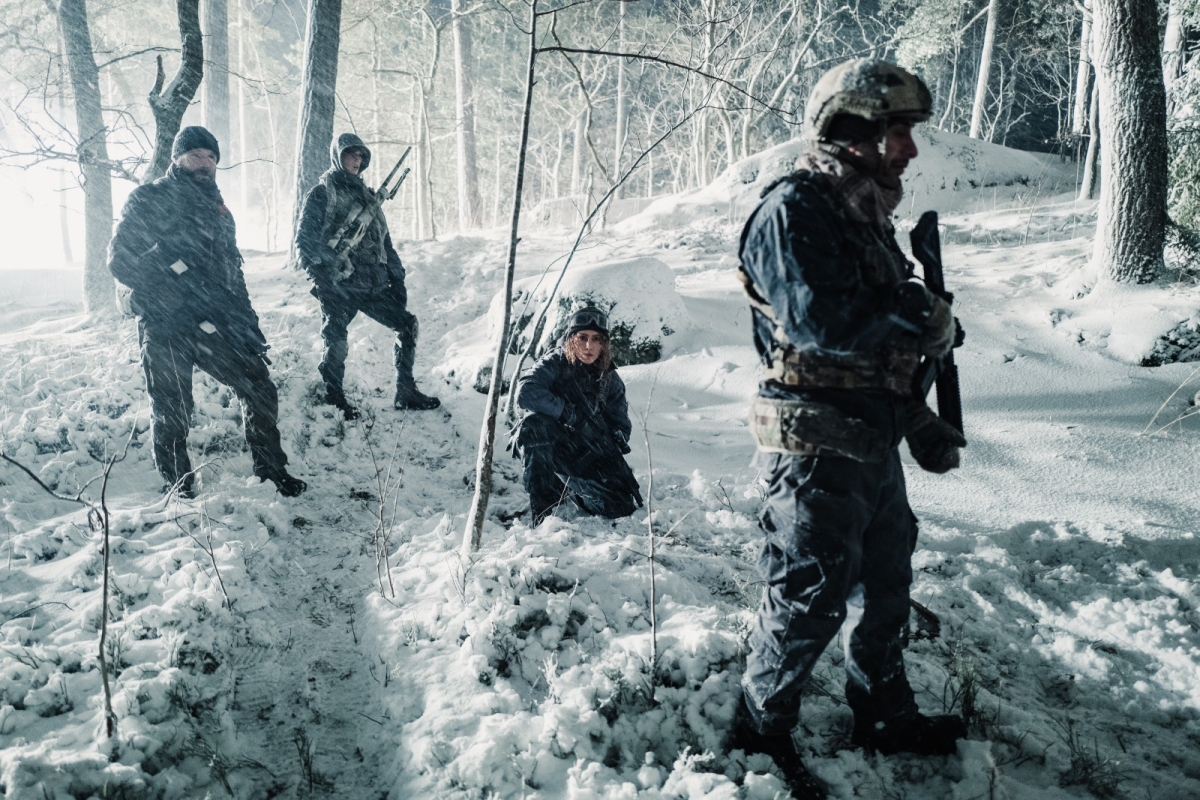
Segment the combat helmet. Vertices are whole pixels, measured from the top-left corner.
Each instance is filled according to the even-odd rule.
[[[825,141],[834,118],[843,114],[877,123],[900,117],[923,123],[930,118],[932,110],[932,96],[926,84],[914,74],[889,62],[873,59],[855,59],[836,66],[824,74],[812,89],[805,108],[803,137],[812,141]]]

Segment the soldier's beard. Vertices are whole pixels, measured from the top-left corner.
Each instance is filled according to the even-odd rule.
[[[194,181],[201,184],[211,183],[215,183],[215,171],[209,171],[207,168],[202,167],[192,170],[184,170],[185,174]]]

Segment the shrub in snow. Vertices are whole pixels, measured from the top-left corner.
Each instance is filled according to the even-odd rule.
[[[518,355],[527,349],[531,340],[537,339],[532,357],[537,358],[557,343],[566,331],[573,313],[586,305],[596,305],[609,315],[610,338],[614,359],[618,365],[654,363],[669,352],[679,333],[689,326],[687,312],[676,289],[674,274],[666,264],[652,256],[587,265],[574,264],[563,279],[540,330],[535,330],[538,318],[550,297],[558,272],[553,268],[544,275],[524,279],[514,284],[512,321],[513,333],[509,341],[509,355]],[[476,390],[485,393],[489,388],[492,361],[491,344],[498,337],[503,315],[503,296],[497,293],[490,306],[487,317],[489,335],[486,341],[473,341],[458,360],[451,356],[446,365],[450,374],[465,372]]]

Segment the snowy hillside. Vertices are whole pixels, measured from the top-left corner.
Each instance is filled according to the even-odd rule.
[[[604,280],[603,266],[654,258],[674,275],[662,288],[686,315],[661,362],[623,368],[635,424],[631,461],[646,492],[652,458],[660,664],[651,674],[646,513],[621,521],[552,518],[531,531],[515,461],[503,453],[481,553],[467,564],[458,558],[484,398],[451,373],[486,335],[506,238],[499,232],[403,246],[411,307],[422,320],[417,380],[445,401],[439,412],[390,411],[391,345],[386,330],[366,319],[351,326],[347,384],[369,415],[351,424],[316,403],[319,312],[302,279],[273,255],[250,260],[247,279],[275,360],[284,446],[310,492],[290,501],[253,479],[232,394],[198,374],[192,452],[204,466],[199,500],[164,504],[148,447],[146,402],[133,325],[67,316],[0,330],[0,447],[68,496],[100,471],[95,459],[133,442],[106,492],[113,522],[110,654],[118,736],[105,742],[96,646],[100,604],[100,540],[78,508],[50,498],[15,468],[0,466],[0,793],[9,798],[163,797],[510,798],[775,798],[782,790],[764,758],[727,754],[722,741],[736,704],[745,637],[759,599],[756,514],[762,502],[744,416],[758,379],[746,305],[732,270],[741,217],[765,181],[796,154],[785,145],[735,166],[704,192],[662,200],[590,241],[580,271]],[[961,470],[937,477],[906,465],[912,503],[922,522],[913,597],[932,614],[914,614],[908,664],[923,709],[965,713],[972,733],[951,758],[871,757],[851,749],[838,646],[823,655],[804,703],[802,735],[811,766],[839,798],[1200,797],[1200,491],[1192,474],[1200,452],[1190,401],[1200,380],[1190,366],[1137,367],[1156,336],[1196,313],[1196,294],[1169,288],[1079,295],[1088,278],[1094,210],[1070,200],[1073,165],[942,137],[928,144],[905,215],[934,205],[943,212],[946,276],[968,336],[959,356],[969,446]],[[538,230],[522,240],[518,278],[533,282],[570,246],[573,230]],[[381,520],[389,558],[380,566],[372,543]]]

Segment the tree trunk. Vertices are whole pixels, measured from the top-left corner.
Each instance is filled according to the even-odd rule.
[[[305,197],[330,164],[329,153],[334,134],[333,128],[340,39],[341,0],[309,0],[303,75],[301,87],[302,102],[297,149],[293,219],[293,231],[297,226]]]
[[[590,119],[590,108],[586,105],[586,101],[581,88],[580,95],[585,104],[576,118],[573,142],[573,152],[571,186],[571,192],[574,196],[582,191],[585,177],[587,158],[587,147],[586,140]]]
[[[84,306],[89,315],[111,309],[115,306],[114,281],[107,267],[107,247],[112,234],[113,212],[111,177],[99,84],[99,75],[94,55],[85,0],[61,0],[58,7],[58,20],[74,101],[78,140],[77,152],[81,170],[85,204]]]
[[[1096,81],[1099,98],[1099,128],[1103,144],[1101,152],[1102,181],[1094,256],[1102,276],[1115,281],[1146,283],[1154,280],[1163,264],[1163,249],[1167,211],[1167,156],[1165,94],[1161,69],[1156,0],[1094,0],[1094,20]]]
[[[229,41],[228,0],[204,0],[204,16],[202,28],[205,40],[203,49],[207,62],[207,67],[204,71],[202,103],[203,124],[232,155],[234,149],[231,144],[229,73]]]
[[[1075,84],[1075,92],[1072,116],[1072,134],[1076,136],[1082,136],[1088,124],[1088,117],[1090,113],[1089,88],[1091,73],[1092,22],[1090,13],[1084,12],[1082,16],[1080,47]]]
[[[1093,91],[1091,96],[1088,127],[1089,140],[1083,167],[1079,197],[1080,201],[1090,201],[1096,199],[1096,188],[1098,183],[1099,155],[1101,145],[1098,118],[1098,92]]]
[[[177,0],[177,14],[182,46],[180,66],[171,83],[164,88],[165,76],[162,56],[157,56],[157,77],[148,99],[155,121],[155,146],[151,160],[143,177],[143,183],[148,183],[164,175],[171,161],[171,151],[174,138],[180,129],[183,116],[193,99],[202,80],[204,55],[199,17],[199,0]],[[229,144],[220,140],[218,144]]]
[[[455,72],[458,179],[458,202],[459,224],[461,230],[478,228],[481,223],[481,203],[475,134],[475,112],[472,74],[473,66],[471,21],[462,14],[466,5],[466,0],[452,0],[452,30],[455,53]]]
[[[628,125],[628,103],[625,59],[617,58],[617,65],[616,121],[614,133],[614,154],[612,175],[614,180],[621,174],[622,157],[626,141]],[[621,2],[619,6],[618,41],[618,52],[625,52],[626,9],[627,3]],[[622,198],[623,191],[622,186],[618,185],[613,199],[618,200]]]
[[[1162,59],[1163,67],[1164,84],[1169,89],[1175,80],[1182,74],[1185,44],[1183,12],[1184,0],[1170,0],[1168,10]]]
[[[240,207],[243,211],[250,208],[251,171],[247,103],[245,79],[237,81],[237,105],[238,137],[236,150],[239,164],[238,171],[240,198]],[[248,30],[244,6],[240,1],[237,5],[237,29],[238,35],[237,66],[240,76],[248,75],[248,64],[246,52],[246,44]]]
[[[981,53],[969,135],[972,138],[979,138],[981,134],[983,113],[986,100],[996,32],[999,0],[989,0],[988,14],[983,46]]]
[[[528,145],[537,51],[537,38],[538,0],[531,0],[529,18],[529,45],[525,95],[522,116],[522,128],[519,142],[509,243],[504,277],[505,283],[504,314],[495,354],[484,422],[482,427],[476,473],[474,498],[468,516],[462,547],[462,555],[466,561],[481,545],[482,530],[493,484],[492,465],[500,396],[503,388],[504,364],[508,346],[512,307],[512,293],[519,236],[519,225],[523,191],[526,156]]]

